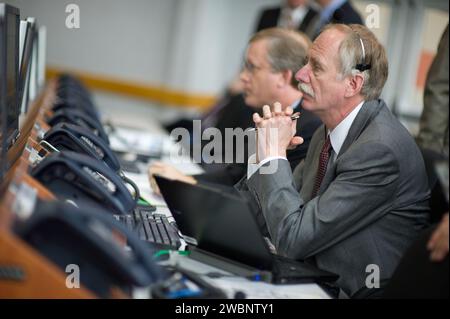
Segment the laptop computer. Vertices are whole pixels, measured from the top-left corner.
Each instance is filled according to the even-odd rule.
[[[320,283],[337,281],[338,276],[332,273],[321,270],[309,264],[273,254],[271,252],[267,242],[263,236],[253,214],[250,210],[248,203],[245,199],[230,192],[224,192],[209,185],[200,184],[194,185],[155,176],[156,181],[165,200],[182,234],[197,239],[197,246],[192,251],[191,255],[205,262],[237,274],[246,276],[261,275],[260,279],[275,283],[307,283],[316,282]]]

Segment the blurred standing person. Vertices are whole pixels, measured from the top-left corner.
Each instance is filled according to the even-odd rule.
[[[442,184],[437,177],[434,163],[438,160],[448,160],[449,136],[449,69],[449,53],[448,24],[440,40],[437,52],[428,72],[424,90],[424,106],[420,121],[420,126],[419,133],[416,140],[422,151],[427,167],[431,192],[430,204],[432,212],[431,219],[431,223],[436,223],[441,219],[443,214],[449,210],[449,206],[446,197],[445,191]]]
[[[420,121],[420,129],[417,141],[421,148],[430,150],[444,156],[448,157],[449,153],[449,74],[449,43],[448,24],[439,43],[437,53],[428,72],[424,93],[424,106]]]
[[[278,27],[292,29],[301,31],[311,38],[314,36],[315,30],[315,26],[318,21],[319,16],[317,8],[307,0],[285,0],[283,4],[280,6],[263,10],[257,24],[256,31],[258,31],[273,27]]]
[[[353,7],[349,1],[345,0],[316,0],[320,7],[321,7],[320,16],[315,26],[314,31],[314,38],[318,35],[321,30],[325,25],[330,23],[341,24],[364,24],[360,15]]]

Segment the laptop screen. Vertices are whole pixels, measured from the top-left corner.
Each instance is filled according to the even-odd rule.
[[[260,269],[271,269],[273,260],[270,251],[249,207],[243,198],[224,193],[212,187],[204,185],[193,185],[156,176],[155,178],[162,194],[181,232],[197,240],[199,248]]]

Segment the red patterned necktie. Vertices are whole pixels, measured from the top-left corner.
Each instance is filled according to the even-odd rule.
[[[329,158],[331,145],[329,134],[328,134],[321,151],[320,153],[318,170],[317,173],[313,191],[312,196],[313,199],[317,194],[320,188],[320,186],[325,175]]]

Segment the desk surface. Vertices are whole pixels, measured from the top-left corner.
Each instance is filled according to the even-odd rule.
[[[322,290],[317,284],[302,284],[276,285],[264,282],[260,282],[252,281],[246,278],[237,276],[223,270],[192,259],[184,255],[181,255],[176,252],[172,252],[167,263],[171,265],[176,265],[182,268],[193,272],[201,276],[204,280],[209,282],[210,284],[223,290],[228,298],[234,299],[237,292],[244,293],[247,299],[270,299],[274,298],[281,299],[330,299],[329,295]],[[214,274],[213,278],[209,274]]]

